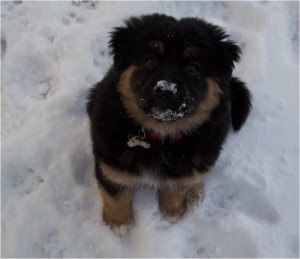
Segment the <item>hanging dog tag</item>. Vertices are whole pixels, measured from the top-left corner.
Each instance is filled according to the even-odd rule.
[[[129,138],[129,139],[127,143],[128,146],[132,148],[132,147],[139,146],[144,147],[142,148],[149,149],[151,147],[150,143],[147,142],[142,139],[141,137],[137,136],[132,136],[130,137]]]

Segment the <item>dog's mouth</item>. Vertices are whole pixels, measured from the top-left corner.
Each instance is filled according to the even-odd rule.
[[[160,107],[152,107],[147,115],[157,120],[169,122],[171,121],[175,121],[179,119],[187,117],[191,112],[190,108],[189,110],[186,103],[185,102],[181,104],[177,110],[168,109],[164,109]]]
[[[193,112],[195,104],[195,100],[196,99],[192,98],[189,94],[181,98],[176,98],[172,100],[158,101],[156,101],[148,103],[148,109],[145,110],[148,116],[159,121],[168,122],[176,121],[177,120],[188,117]]]

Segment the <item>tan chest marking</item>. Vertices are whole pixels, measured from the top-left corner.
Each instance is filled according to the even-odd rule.
[[[100,160],[100,168],[104,176],[111,181],[115,183],[123,185],[134,188],[141,186],[147,186],[152,187],[156,189],[163,188],[168,188],[172,189],[178,186],[189,186],[193,185],[197,183],[201,183],[207,175],[209,171],[204,173],[200,173],[194,170],[192,176],[188,176],[177,179],[162,179],[157,177],[155,173],[151,172],[144,171],[140,176],[133,175],[127,171],[123,171],[108,164]]]

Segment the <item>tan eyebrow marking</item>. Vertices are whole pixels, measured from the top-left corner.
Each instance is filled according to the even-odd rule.
[[[185,58],[194,58],[198,56],[200,52],[200,50],[196,47],[191,46],[189,47],[188,47],[184,49],[182,57]]]
[[[162,55],[164,54],[164,44],[160,41],[151,41],[149,44],[149,45],[153,50]]]

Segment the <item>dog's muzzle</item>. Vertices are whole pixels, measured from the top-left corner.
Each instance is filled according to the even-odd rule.
[[[164,101],[171,98],[176,94],[177,90],[177,84],[173,82],[165,80],[159,80],[153,89],[155,94],[157,98],[161,99]]]

